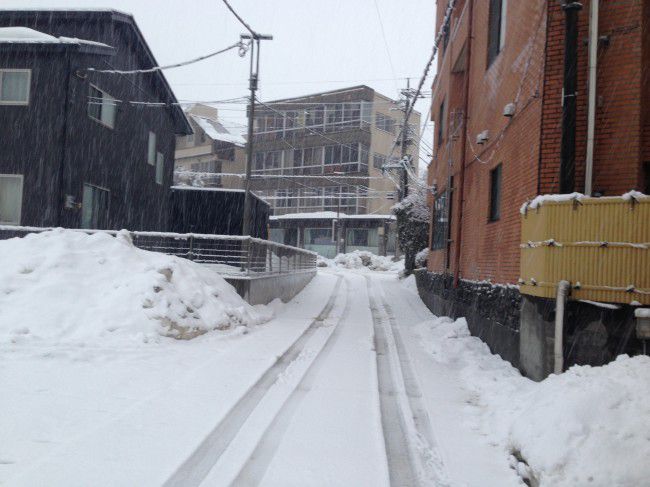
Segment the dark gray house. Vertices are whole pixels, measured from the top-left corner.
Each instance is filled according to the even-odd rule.
[[[170,224],[172,184],[176,135],[189,135],[192,130],[163,75],[159,72],[133,74],[105,73],[99,70],[136,70],[158,66],[132,16],[111,10],[87,11],[66,11],[0,10],[0,224],[144,230],[167,230]]]

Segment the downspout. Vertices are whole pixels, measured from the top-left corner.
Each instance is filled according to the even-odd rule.
[[[585,187],[584,192],[586,196],[591,196],[593,189],[593,172],[595,133],[596,103],[597,75],[598,34],[599,22],[599,4],[600,0],[591,0],[590,11],[589,38],[589,74],[588,97],[588,115],[587,138],[585,176]]]
[[[59,190],[58,205],[57,222],[56,226],[60,227],[63,226],[63,214],[66,204],[66,200],[64,184],[65,165],[67,157],[68,123],[70,100],[70,94],[72,71],[71,67],[72,63],[69,49],[66,54],[67,60],[67,73],[66,88],[63,115],[64,117],[62,131],[61,156],[59,170]]]
[[[554,345],[554,374],[562,374],[564,367],[563,345],[564,327],[565,303],[566,303],[570,288],[570,283],[565,280],[558,282],[556,299],[555,322]]]
[[[565,26],[564,80],[563,89],[563,108],[561,154],[560,175],[560,193],[567,194],[575,191],[575,157],[576,147],[577,77],[578,13],[582,8],[582,4],[578,2],[567,2],[563,6],[566,15]]]
[[[455,242],[454,243],[454,276],[453,283],[454,287],[458,287],[460,272],[460,258],[462,234],[462,223],[463,209],[465,172],[469,117],[468,112],[469,102],[471,65],[472,55],[473,19],[474,0],[470,0],[468,7],[468,28],[466,70],[466,78],[464,98],[464,113],[463,134],[461,142],[461,161],[458,185],[459,190],[458,203],[458,217]]]

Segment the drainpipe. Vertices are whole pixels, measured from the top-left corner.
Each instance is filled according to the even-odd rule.
[[[593,183],[593,167],[595,136],[596,100],[597,72],[598,39],[599,9],[599,4],[600,0],[591,0],[590,11],[589,36],[589,76],[588,99],[588,117],[585,180],[584,194],[590,197],[593,191],[592,185]]]
[[[563,280],[558,283],[557,289],[555,319],[554,354],[554,374],[562,374],[564,367],[563,344],[564,325],[565,305],[570,289],[570,282]]]
[[[464,113],[463,134],[461,142],[461,161],[458,185],[459,190],[458,203],[458,218],[454,250],[454,276],[453,283],[454,287],[458,287],[460,271],[460,258],[462,234],[462,225],[464,190],[465,170],[468,133],[468,123],[469,119],[468,112],[470,88],[469,90],[471,68],[472,52],[473,18],[474,0],[470,0],[468,7],[468,33],[467,42],[466,77],[464,99]],[[450,206],[450,200],[446,203]],[[453,199],[453,191],[451,196]]]
[[[567,194],[575,191],[575,161],[576,127],[577,68],[578,26],[578,13],[582,8],[582,4],[578,2],[566,2],[563,6],[566,15],[565,26],[565,44],[564,67],[562,136],[561,149],[560,182],[560,193]]]
[[[66,186],[64,185],[65,171],[65,167],[68,154],[68,121],[71,99],[70,93],[71,89],[72,67],[72,60],[70,51],[66,49],[67,74],[63,112],[63,122],[61,148],[59,171],[58,206],[58,210],[56,214],[57,221],[56,226],[60,227],[64,224],[63,219],[63,215],[66,208]]]

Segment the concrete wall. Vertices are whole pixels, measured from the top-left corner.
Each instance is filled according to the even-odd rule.
[[[316,274],[316,270],[291,274],[250,279],[225,278],[247,302],[253,305],[262,304],[267,304],[278,298],[285,302],[289,301],[299,293],[313,278]]]

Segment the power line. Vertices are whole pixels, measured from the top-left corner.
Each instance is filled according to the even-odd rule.
[[[88,71],[105,74],[142,74],[158,72],[164,70],[176,68],[193,64],[229,51],[238,47],[240,57],[244,56],[248,49],[248,45],[240,40],[240,41],[220,50],[186,61],[170,65],[162,66],[158,66],[146,69],[126,70],[107,70],[92,68],[87,68],[80,71]]]
[[[384,25],[382,19],[380,10],[376,0],[373,0],[378,19],[380,25],[382,36],[384,43],[389,63],[393,77],[396,77],[395,70],[390,51],[388,42],[386,36]],[[397,84],[395,86],[397,89]]]
[[[241,16],[237,13],[229,3],[228,0],[222,0],[225,5],[228,9],[236,18],[249,32],[253,38],[256,38],[258,35],[250,26],[249,24],[245,22]]]

